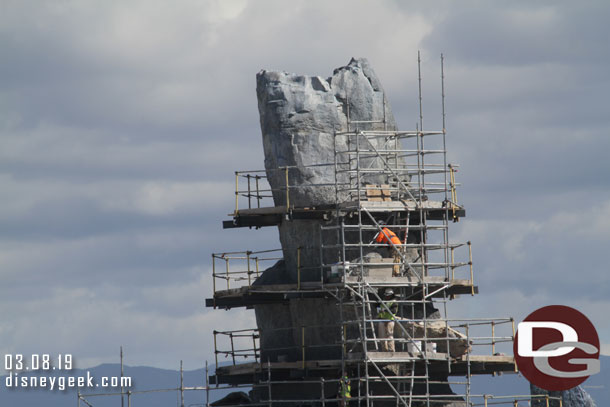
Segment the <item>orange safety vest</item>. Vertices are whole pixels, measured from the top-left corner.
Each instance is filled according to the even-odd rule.
[[[389,241],[390,241],[395,245],[401,245],[402,243],[400,239],[396,236],[396,234],[386,227],[384,227],[381,232],[378,233],[375,240],[378,243],[384,243],[389,244]],[[387,236],[388,236],[390,240],[388,240]]]

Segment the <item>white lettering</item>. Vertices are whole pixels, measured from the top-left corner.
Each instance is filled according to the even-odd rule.
[[[535,357],[533,360],[535,366],[542,372],[550,376],[564,378],[575,378],[586,377],[600,372],[600,361],[594,358],[572,358],[568,360],[568,363],[572,365],[585,365],[586,369],[578,371],[560,371],[553,368],[549,363],[547,357]],[[564,344],[573,346],[589,354],[594,354],[599,350],[594,346],[588,343],[574,342],[559,342],[548,344],[540,348],[542,350],[549,350],[554,349]]]
[[[534,328],[542,328],[553,329],[561,333],[563,342],[578,342],[578,334],[570,325],[558,322],[526,321],[518,324],[518,354],[522,357],[553,357],[565,355],[574,350],[574,346],[568,346],[560,347],[554,350],[533,350],[533,332]]]

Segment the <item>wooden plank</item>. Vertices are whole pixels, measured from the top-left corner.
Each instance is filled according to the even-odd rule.
[[[378,185],[374,184],[367,184],[365,185],[366,195],[368,197],[377,197],[382,195],[381,190],[380,190]]]
[[[372,361],[378,361],[397,362],[402,360],[406,361],[419,360],[425,360],[423,353],[397,352],[384,352],[370,351],[366,353]],[[447,353],[435,352],[427,352],[427,359],[437,361],[446,361],[448,357]],[[357,361],[363,360],[363,355],[359,352],[354,354],[349,354],[347,359]]]
[[[473,355],[471,354],[468,359],[468,355],[463,355],[460,359],[465,362],[469,359],[471,363],[475,362],[494,363],[514,363],[514,359],[512,356],[498,355]]]
[[[381,195],[383,199],[383,201],[390,201],[392,200],[390,192],[390,186],[387,184],[382,184],[380,185],[381,191]]]
[[[375,202],[379,202],[383,201],[382,196],[382,191],[380,190],[378,185],[374,184],[368,184],[365,186],[366,192],[366,196],[368,200],[368,201]]]

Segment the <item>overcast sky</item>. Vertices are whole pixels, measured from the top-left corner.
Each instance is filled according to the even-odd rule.
[[[417,120],[417,51],[421,49],[426,128],[439,128],[439,54],[445,52],[449,160],[461,164],[459,199],[467,208],[467,216],[450,233],[458,240],[472,240],[478,297],[462,297],[450,304],[452,317],[513,315],[519,320],[542,305],[561,304],[576,307],[595,323],[606,354],[610,354],[610,159],[610,117],[607,99],[610,92],[609,3],[604,1],[420,2],[376,1],[68,1],[2,0],[0,10],[0,353],[72,353],[80,367],[118,361],[118,346],[124,345],[128,364],[175,368],[182,358],[189,369],[213,360],[212,329],[254,327],[253,310],[212,311],[203,307],[211,291],[211,252],[280,247],[275,229],[222,231],[221,222],[232,209],[233,171],[264,167],[254,77],[261,68],[328,77],[353,56],[367,57],[384,86],[401,129],[412,129]]]

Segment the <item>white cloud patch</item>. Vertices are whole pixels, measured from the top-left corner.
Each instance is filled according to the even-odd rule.
[[[139,212],[149,215],[163,215],[177,213],[186,213],[203,211],[207,207],[214,205],[219,201],[218,197],[225,197],[229,196],[234,187],[227,183],[179,182],[147,182],[138,187],[131,186],[119,196],[115,194],[107,195],[101,199],[103,208]]]
[[[234,185],[228,182],[183,182],[161,181],[101,181],[94,184],[87,182],[68,182],[57,180],[45,181],[41,180],[27,181],[19,181],[9,176],[0,176],[0,185],[7,194],[8,198],[0,212],[0,218],[12,219],[34,215],[33,211],[42,209],[47,205],[66,203],[66,209],[70,209],[70,203],[79,200],[87,201],[101,211],[126,212],[155,216],[169,215],[178,213],[183,214],[202,213],[207,208],[219,206],[221,202],[227,204],[231,202],[231,196],[234,192]]]
[[[191,300],[195,299],[189,294],[203,293],[206,284],[202,281],[192,283],[178,283],[164,292],[159,291],[155,297],[156,307],[148,309],[143,307],[134,308],[133,304],[140,295],[136,292],[125,292],[123,298],[105,297],[99,294],[95,288],[67,289],[55,289],[50,298],[37,299],[32,297],[27,303],[20,303],[16,310],[30,318],[15,320],[2,335],[3,352],[28,354],[35,353],[72,353],[80,368],[117,360],[119,347],[124,346],[127,364],[145,363],[159,367],[175,367],[178,360],[184,360],[186,368],[190,369],[202,367],[207,359],[211,364],[214,359],[212,329],[225,330],[254,326],[253,311],[237,310],[228,312],[204,310],[201,303],[193,302],[191,312],[166,314],[158,312],[159,308],[171,308],[174,302],[186,295]],[[147,291],[143,298],[156,294],[151,291]],[[45,338],[44,343],[40,341],[41,336]]]

